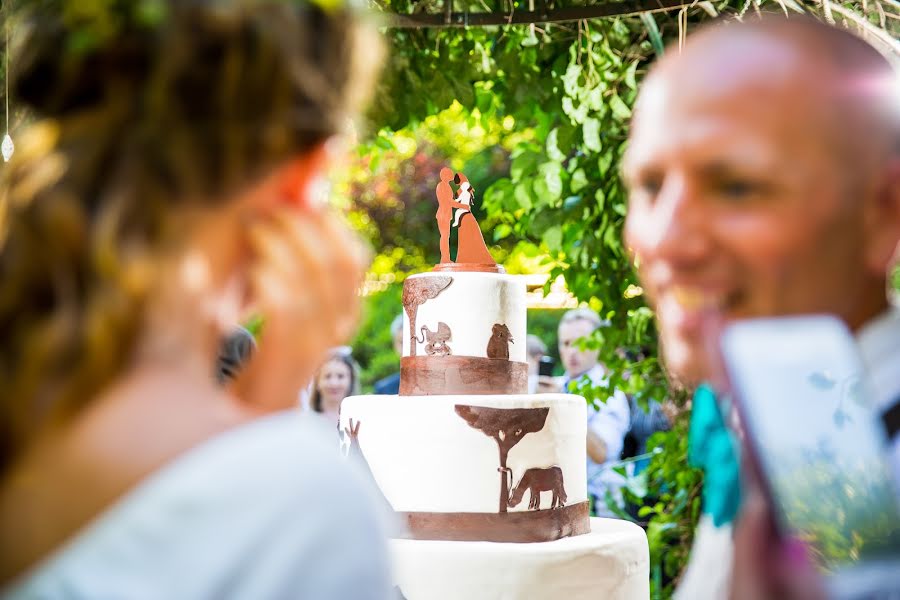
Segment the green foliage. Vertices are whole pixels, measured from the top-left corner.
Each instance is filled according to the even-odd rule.
[[[640,523],[645,524],[650,548],[651,580],[654,598],[670,597],[674,589],[674,583],[686,563],[693,538],[695,525],[700,515],[700,497],[702,477],[700,472],[687,466],[686,461],[688,439],[686,418],[677,421],[672,431],[653,434],[648,443],[648,448],[658,447],[659,451],[653,455],[648,468],[640,474],[638,482],[630,481],[623,493],[627,501],[640,507],[637,514]]]
[[[558,309],[530,309],[527,315],[527,329],[529,334],[535,335],[543,341],[547,347],[547,351],[546,355],[553,358],[555,365],[555,369],[554,374],[560,375],[564,372],[560,362],[558,347],[558,328],[560,319],[565,311]]]
[[[393,350],[390,326],[393,320],[402,313],[401,297],[402,293],[402,283],[395,283],[388,286],[385,290],[372,294],[365,298],[362,322],[356,337],[352,343],[354,358],[361,364],[361,385],[364,393],[370,393],[375,382],[399,370],[399,357]]]

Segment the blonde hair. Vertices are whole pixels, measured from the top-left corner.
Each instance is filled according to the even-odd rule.
[[[277,166],[309,150],[343,129],[371,86],[381,49],[350,9],[281,0],[241,0],[225,3],[196,0],[159,0],[166,14],[151,26],[122,16],[118,28],[84,51],[66,49],[78,32],[64,20],[64,11],[48,9],[45,2],[24,16],[19,30],[24,32],[11,81],[20,102],[30,105],[39,120],[20,136],[16,154],[2,173],[0,192],[0,371],[4,400],[0,407],[0,474],[37,429],[77,412],[117,375],[132,353],[143,321],[147,298],[156,284],[155,271],[167,245],[178,242],[180,215],[223,202]]]

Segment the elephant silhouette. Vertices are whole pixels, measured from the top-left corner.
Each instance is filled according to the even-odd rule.
[[[531,468],[526,470],[519,482],[513,490],[508,503],[509,507],[515,507],[521,502],[526,491],[531,491],[529,509],[540,510],[540,493],[544,491],[552,491],[551,509],[564,506],[567,498],[564,488],[563,474],[561,469],[558,465],[545,468]]]

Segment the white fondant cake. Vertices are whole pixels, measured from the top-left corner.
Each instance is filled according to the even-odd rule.
[[[406,600],[644,600],[649,597],[649,554],[646,536],[641,528],[627,521],[597,518],[590,518],[591,533],[542,543],[528,544],[426,540],[391,540],[391,549],[394,566],[394,578]]]
[[[434,297],[417,306],[414,334],[410,330],[409,312],[404,312],[404,324],[403,357],[412,356],[412,334],[418,336],[422,343],[417,342],[415,355],[421,356],[425,354],[425,341],[423,326],[430,331],[438,331],[439,323],[443,322],[449,327],[452,337],[447,343],[453,356],[487,357],[486,349],[495,324],[505,324],[512,336],[512,342],[509,346],[509,360],[526,362],[526,285],[521,277],[506,274],[475,272],[429,272],[410,276],[405,282],[406,286],[415,285],[416,281],[428,280],[435,282],[450,280],[450,284],[437,293]]]
[[[586,401],[580,396],[560,394],[527,395],[525,284],[517,277],[496,273],[451,270],[413,275],[404,282],[404,342],[399,396],[359,396],[346,398],[341,405],[340,430],[348,452],[356,452],[368,465],[377,484],[405,527],[401,539],[392,540],[396,582],[406,600],[575,600],[591,598],[645,600],[649,594],[649,562],[646,536],[640,528],[628,522],[589,518],[586,473]]]
[[[461,512],[498,512],[500,474],[498,470],[498,445],[493,438],[470,426],[454,409],[460,405],[473,405],[503,409],[549,409],[544,425],[539,431],[528,433],[508,451],[507,464],[514,487],[528,468],[560,467],[566,495],[565,506],[587,501],[585,449],[586,431],[586,402],[579,396],[559,394],[536,395],[426,396],[359,396],[347,398],[342,404],[340,423],[341,431],[350,426],[350,420],[359,425],[358,444],[375,479],[388,501],[396,511]],[[526,497],[514,507],[507,508],[511,512],[529,510],[530,496]],[[550,491],[542,491],[540,507],[549,509],[552,495]]]

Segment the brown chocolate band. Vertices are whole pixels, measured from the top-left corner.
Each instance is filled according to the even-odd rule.
[[[558,508],[502,513],[475,513],[397,512],[407,529],[401,537],[405,539],[461,541],[481,541],[519,543],[534,543],[551,541],[590,532],[589,501]]]
[[[449,355],[451,356],[411,356],[401,358],[400,386],[399,395],[453,395],[526,394],[528,389],[528,363],[498,359]]]
[[[495,263],[462,263],[450,262],[448,263],[440,263],[434,266],[432,270],[436,272],[487,272],[505,274],[506,272],[503,266]]]

